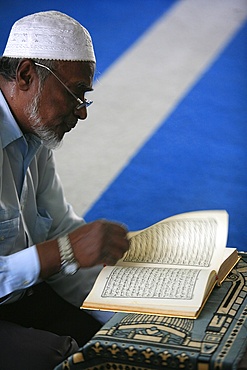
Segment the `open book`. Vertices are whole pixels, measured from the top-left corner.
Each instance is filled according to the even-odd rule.
[[[230,271],[239,260],[236,248],[226,248],[228,232],[228,215],[226,211],[212,211],[198,211],[181,214],[163,220],[143,230],[129,233],[130,249],[115,266],[107,266],[103,268],[86,300],[82,303],[82,308],[113,311],[132,312],[172,316],[194,318],[198,316],[212,290],[216,284],[220,285]]]

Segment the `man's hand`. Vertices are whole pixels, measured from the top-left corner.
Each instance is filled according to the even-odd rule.
[[[125,228],[119,224],[102,220],[101,220],[83,225],[72,232],[68,234],[75,258],[81,267],[90,267],[101,264],[114,265],[124,254],[129,248],[129,242],[127,238],[127,232]],[[40,262],[40,277],[44,279],[47,278],[60,270],[61,262],[57,240],[50,240],[36,245],[36,246]]]
[[[81,267],[89,267],[101,264],[114,265],[124,254],[129,248],[129,243],[127,237],[127,230],[121,225],[103,220],[99,220],[84,225],[78,228],[69,234],[69,238],[74,252],[75,258],[77,260]]]

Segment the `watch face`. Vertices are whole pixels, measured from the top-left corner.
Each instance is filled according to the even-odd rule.
[[[67,262],[63,264],[63,270],[66,275],[72,275],[76,273],[78,269],[78,265],[76,261],[74,262]]]

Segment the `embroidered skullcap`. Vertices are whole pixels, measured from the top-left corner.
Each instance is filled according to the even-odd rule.
[[[29,15],[22,18],[15,22],[11,29],[3,56],[15,58],[31,58],[70,61],[91,61],[95,62],[95,56],[91,37],[87,29],[74,19],[63,13],[56,11],[46,11]]]

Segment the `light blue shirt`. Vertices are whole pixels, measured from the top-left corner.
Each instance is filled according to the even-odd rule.
[[[37,137],[31,134],[23,135],[11,112],[0,90],[0,298],[7,296],[4,303],[18,299],[25,289],[38,281],[40,270],[40,264],[35,244],[47,240],[56,238],[60,235],[70,231],[84,223],[83,219],[77,216],[65,199],[59,178],[55,171],[53,152],[45,148]]]

